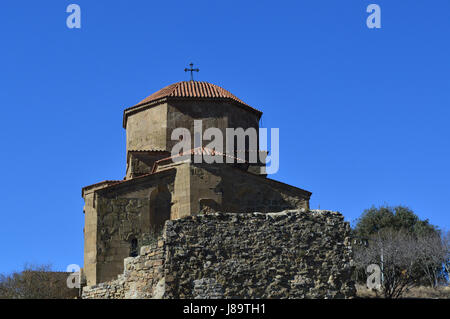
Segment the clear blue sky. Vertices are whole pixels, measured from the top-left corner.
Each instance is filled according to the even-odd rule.
[[[164,86],[188,78],[183,70],[192,60],[201,70],[196,79],[221,85],[249,104],[264,111],[263,122],[264,127],[280,127],[280,170],[273,178],[312,191],[311,207],[341,211],[350,222],[372,205],[408,205],[420,216],[443,228],[450,228],[449,206],[450,192],[450,124],[450,4],[449,0],[419,1],[393,0],[227,1],[107,1],[103,0],[41,1],[8,1],[0,4],[0,99],[2,113],[1,164],[3,171],[0,243],[0,273],[22,268],[25,262],[52,263],[56,269],[63,270],[69,263],[83,264],[83,212],[82,187],[106,179],[122,179],[125,173],[125,131],[122,127],[122,111]],[[66,27],[66,6],[71,3],[80,4],[82,11],[82,30],[71,30]],[[366,7],[371,3],[380,4],[382,12],[382,29],[371,30],[366,27]]]

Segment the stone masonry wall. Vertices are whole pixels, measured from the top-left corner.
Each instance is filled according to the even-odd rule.
[[[327,211],[315,211],[294,210],[277,213],[248,213],[242,214],[216,213],[185,217],[181,219],[167,221],[161,238],[157,245],[142,247],[140,256],[126,259],[124,274],[114,281],[83,289],[83,298],[350,298],[355,296],[355,287],[350,277],[353,270],[350,240],[350,227],[339,213]]]
[[[83,287],[83,298],[106,299],[142,299],[158,297],[157,289],[158,285],[164,284],[164,241],[158,241],[158,243],[142,247],[139,256],[126,258],[124,260],[124,273],[118,276],[116,280],[111,281],[88,287]]]

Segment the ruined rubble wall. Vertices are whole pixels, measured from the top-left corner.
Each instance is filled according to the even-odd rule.
[[[162,295],[158,295],[157,290],[164,280],[164,263],[165,257],[163,241],[147,246],[141,247],[140,255],[136,257],[129,257],[124,259],[124,272],[115,280],[106,282],[91,286],[83,287],[82,299],[143,299],[155,297],[162,298]]]
[[[125,272],[117,280],[92,287],[84,288],[83,298],[295,298],[350,298],[355,296],[355,289],[350,277],[353,270],[350,240],[350,227],[339,213],[327,211],[304,211],[296,210],[269,214],[255,213],[235,214],[218,213],[193,216],[166,222],[162,238],[157,245],[142,247],[140,256],[126,259]]]

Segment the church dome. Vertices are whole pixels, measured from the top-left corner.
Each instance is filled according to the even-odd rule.
[[[159,100],[173,98],[213,99],[222,100],[230,100],[252,111],[262,115],[262,112],[250,106],[228,91],[221,87],[207,82],[197,81],[181,81],[167,86],[152,94],[131,108],[140,106],[151,102],[155,102]]]

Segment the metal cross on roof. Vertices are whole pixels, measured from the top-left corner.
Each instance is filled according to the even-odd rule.
[[[199,72],[199,69],[198,68],[194,69],[193,66],[195,64],[191,63],[188,65],[190,65],[190,69],[186,68],[183,70],[186,72],[191,72],[191,81],[193,81],[193,72],[196,71],[194,72]]]

